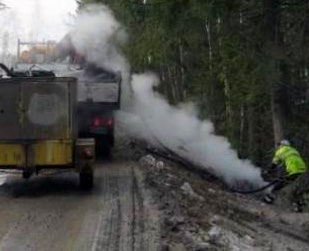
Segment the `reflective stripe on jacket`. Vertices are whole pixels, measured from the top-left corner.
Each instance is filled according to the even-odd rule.
[[[273,163],[279,165],[284,165],[287,173],[289,175],[297,174],[298,173],[302,173],[306,171],[306,166],[298,151],[292,147],[290,146],[280,146],[277,150],[273,159]]]

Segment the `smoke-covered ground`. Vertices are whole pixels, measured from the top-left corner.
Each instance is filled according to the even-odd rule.
[[[162,213],[161,220],[162,237],[163,250],[182,251],[223,250],[246,251],[244,250],[261,251],[269,250],[276,251],[308,251],[309,235],[308,213],[290,213],[290,205],[283,202],[271,206],[263,203],[250,196],[234,194],[222,189],[221,184],[217,184],[212,179],[208,181],[197,174],[174,163],[166,161],[154,156],[144,155],[140,160],[140,165],[145,172],[146,182],[153,192],[153,196]],[[308,207],[304,211],[308,212]]]
[[[96,64],[101,67],[115,71],[122,71],[123,80],[122,95],[126,98],[122,99],[123,111],[118,114],[118,119],[125,123],[128,136],[144,139],[157,146],[161,144],[189,159],[193,162],[219,177],[229,184],[234,184],[240,182],[247,182],[254,186],[259,186],[264,184],[260,174],[260,170],[253,165],[250,161],[238,159],[237,154],[231,147],[228,141],[223,137],[215,135],[213,125],[210,121],[200,121],[197,116],[196,111],[192,105],[183,105],[179,107],[170,106],[167,100],[158,93],[154,91],[153,87],[159,85],[158,77],[153,74],[133,74],[130,79],[130,68],[128,62],[119,49],[119,46],[124,44],[128,38],[124,28],[115,18],[111,10],[105,6],[89,6],[83,11],[82,11],[77,19],[76,26],[71,35],[73,44],[79,53],[86,56],[87,60]]]

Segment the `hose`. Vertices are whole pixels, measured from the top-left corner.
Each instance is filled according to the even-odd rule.
[[[182,157],[178,154],[169,148],[164,145],[156,136],[151,130],[148,131],[150,132],[152,137],[157,141],[157,143],[167,154],[156,151],[153,150],[148,148],[147,151],[170,160],[175,161],[185,166],[187,165],[196,167],[197,169],[197,166],[193,163]],[[251,194],[260,192],[268,188],[281,181],[283,181],[281,179],[277,179],[273,181],[259,188],[258,188],[251,190],[240,190],[232,188],[229,188],[232,192],[242,194]],[[151,129],[150,128],[145,119],[143,117],[143,121],[149,129]]]
[[[228,188],[233,192],[235,193],[246,194],[251,194],[260,192],[268,188],[281,181],[282,180],[278,179],[276,180],[275,180],[259,188],[251,190],[240,190],[232,188]]]

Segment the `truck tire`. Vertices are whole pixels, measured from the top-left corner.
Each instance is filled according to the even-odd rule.
[[[96,138],[96,156],[101,157],[108,159],[111,159],[112,145],[110,139],[110,137],[106,136],[104,137],[100,137]]]
[[[114,134],[111,134],[109,138],[109,142],[111,147],[114,147],[115,143],[115,138]]]
[[[32,177],[33,172],[29,171],[25,171],[25,169],[22,173],[23,180],[24,179],[30,179],[31,175]]]
[[[79,180],[80,188],[83,190],[91,190],[93,188],[94,178],[93,172],[82,172],[84,171],[80,172],[79,176]]]

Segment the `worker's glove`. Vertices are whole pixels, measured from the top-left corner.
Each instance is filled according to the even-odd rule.
[[[262,178],[266,181],[268,181],[270,177],[270,170],[268,169],[262,169],[261,174]]]
[[[271,163],[268,168],[268,170],[274,171],[273,170],[277,169],[278,165],[274,163]]]
[[[288,176],[288,175],[284,167],[285,166],[278,166],[277,171],[277,178],[281,180],[286,180]]]
[[[270,182],[274,180],[277,176],[277,169],[278,169],[276,164],[273,163],[266,168],[267,169],[262,169],[261,174],[262,178],[266,181]]]

